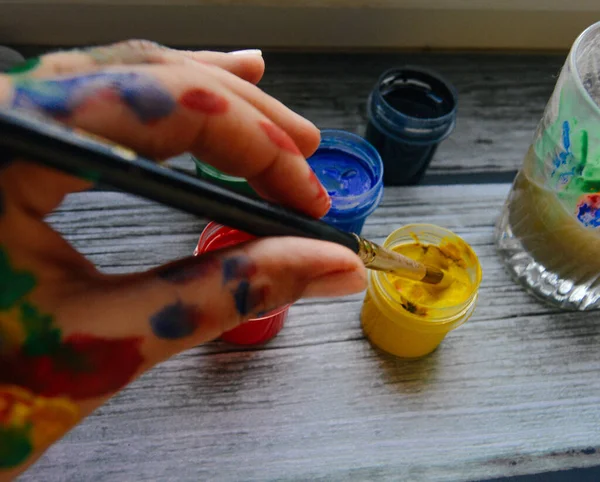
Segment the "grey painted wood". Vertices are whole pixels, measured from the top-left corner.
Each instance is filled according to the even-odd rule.
[[[459,97],[457,126],[452,136],[441,145],[429,169],[428,174],[439,175],[473,173],[501,173],[515,170],[519,167],[564,60],[565,55],[489,54],[434,54],[430,53],[396,54],[320,54],[266,53],[267,72],[260,85],[269,93],[312,121],[320,128],[339,128],[363,135],[366,122],[365,104],[370,91],[381,73],[390,68],[409,64],[423,66],[437,71],[455,85]],[[180,168],[193,169],[191,161],[185,159],[174,163]]]
[[[359,323],[360,295],[330,301],[301,301],[292,307],[289,320],[279,336],[263,348],[242,349],[215,342],[184,353],[149,372],[89,417],[21,478],[25,481],[215,481],[325,480],[330,481],[463,481],[600,464],[600,321],[597,313],[560,313],[533,300],[511,282],[496,257],[492,243],[493,223],[508,189],[508,184],[386,189],[384,202],[366,223],[365,236],[381,242],[393,229],[410,222],[429,222],[449,228],[464,237],[479,254],[484,273],[480,303],[472,319],[447,337],[438,351],[419,361],[400,361],[377,352],[362,336]],[[51,219],[53,224],[102,268],[112,272],[144,269],[192,253],[203,223],[169,209],[115,193],[73,194]]]

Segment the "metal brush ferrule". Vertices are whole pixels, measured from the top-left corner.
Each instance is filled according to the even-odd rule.
[[[359,257],[366,267],[369,268],[376,258],[379,246],[372,242],[360,237],[354,233],[351,234],[356,238],[359,245],[359,252],[357,253]]]
[[[386,248],[380,246],[353,233],[359,245],[358,255],[366,268],[379,271],[389,272],[401,277],[427,283],[436,284],[442,280],[443,274],[439,269],[427,266]]]

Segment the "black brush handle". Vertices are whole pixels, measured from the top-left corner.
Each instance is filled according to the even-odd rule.
[[[146,198],[200,217],[204,217],[255,236],[296,236],[333,242],[347,247],[355,253],[359,253],[359,242],[354,235],[337,229],[323,222],[263,200],[239,194],[228,189],[166,168],[123,148],[99,141],[49,120],[23,116],[12,111],[0,110],[0,148],[10,155],[46,165],[76,176],[89,177],[126,192]]]

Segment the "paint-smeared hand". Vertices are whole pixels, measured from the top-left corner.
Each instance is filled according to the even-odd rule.
[[[249,318],[302,297],[344,295],[364,289],[365,271],[357,257],[345,248],[328,243],[293,238],[265,239],[196,258],[192,257],[142,274],[111,276],[102,274],[44,222],[44,217],[58,205],[67,193],[90,187],[88,182],[0,153],[0,479],[12,477],[33,461],[51,444],[96,407],[154,364],[180,351],[215,338]],[[0,78],[0,106],[50,117],[122,144],[158,160],[188,151],[232,175],[246,177],[259,194],[318,217],[329,209],[329,197],[304,160],[320,143],[317,128],[254,86],[263,74],[264,64],[259,51],[236,55],[221,53],[176,51],[138,40],[107,47],[51,54],[29,61]]]

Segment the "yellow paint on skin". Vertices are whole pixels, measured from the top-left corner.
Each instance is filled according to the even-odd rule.
[[[361,315],[361,321],[364,333],[374,345],[388,352],[401,357],[412,358],[423,356],[435,350],[447,333],[466,321],[473,311],[477,297],[477,291],[481,277],[481,272],[477,256],[466,243],[454,235],[445,237],[435,244],[422,242],[411,232],[412,240],[390,247],[395,251],[417,261],[442,269],[452,282],[441,286],[403,279],[390,274],[378,273],[370,273],[371,278]]]

